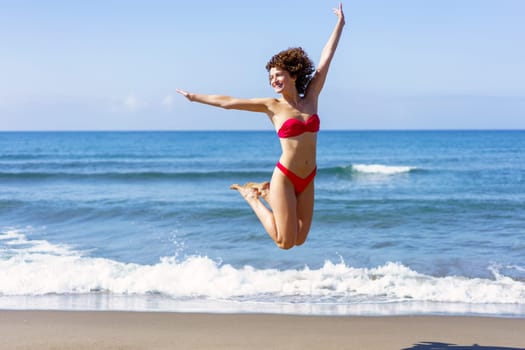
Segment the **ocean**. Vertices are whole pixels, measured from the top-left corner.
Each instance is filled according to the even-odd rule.
[[[490,315],[525,318],[525,131],[320,131],[319,136],[315,212],[311,231],[305,244],[287,251],[277,249],[239,193],[229,189],[230,184],[269,180],[280,153],[278,137],[271,131],[143,132],[0,132],[0,309],[118,310],[147,311],[239,312],[332,315],[384,315],[419,314]]]

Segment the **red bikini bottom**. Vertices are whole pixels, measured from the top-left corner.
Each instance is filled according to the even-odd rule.
[[[296,175],[295,173],[288,169],[279,162],[277,162],[276,166],[291,182],[295,189],[295,193],[298,194],[304,191],[307,186],[312,182],[316,175],[317,166],[315,167],[311,173],[305,178],[302,178]]]

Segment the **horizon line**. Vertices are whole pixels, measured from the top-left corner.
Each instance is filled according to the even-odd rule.
[[[0,130],[0,133],[21,133],[25,132],[30,133],[39,133],[52,132],[56,133],[63,132],[65,133],[70,132],[72,133],[77,132],[79,133],[84,132],[88,133],[95,132],[116,132],[128,133],[139,132],[219,132],[275,132],[274,130],[248,129],[99,129],[65,129],[63,130],[59,129],[39,130],[22,129],[18,130]],[[426,129],[424,128],[388,129],[376,129],[324,129],[320,132],[404,132],[436,132],[459,131],[525,131],[525,128],[519,128],[515,129],[509,128],[447,128]]]

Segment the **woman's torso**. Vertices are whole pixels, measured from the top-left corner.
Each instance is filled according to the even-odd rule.
[[[309,131],[305,131],[295,136],[287,137],[280,137],[282,153],[279,162],[302,178],[306,176],[316,167],[316,158],[317,132]],[[273,109],[274,114],[270,118],[277,132],[278,132],[288,119],[294,119],[298,120],[302,123],[306,123],[317,112],[315,106],[304,103],[295,108],[287,103],[277,99]]]

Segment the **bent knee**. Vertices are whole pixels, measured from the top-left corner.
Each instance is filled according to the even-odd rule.
[[[276,242],[277,246],[282,249],[287,250],[288,250],[296,246],[299,246],[305,243],[307,237],[307,233],[303,235],[301,235],[294,240],[287,239],[283,239]]]
[[[284,250],[288,250],[292,248],[296,245],[296,242],[294,241],[284,239],[277,242],[276,243],[279,248]]]
[[[301,232],[298,236],[295,243],[296,246],[300,246],[300,245],[304,244],[307,239],[308,235],[308,230],[305,231],[307,232]]]
[[[299,246],[305,243],[306,239],[306,237],[300,239],[298,239],[295,244],[297,246]]]

